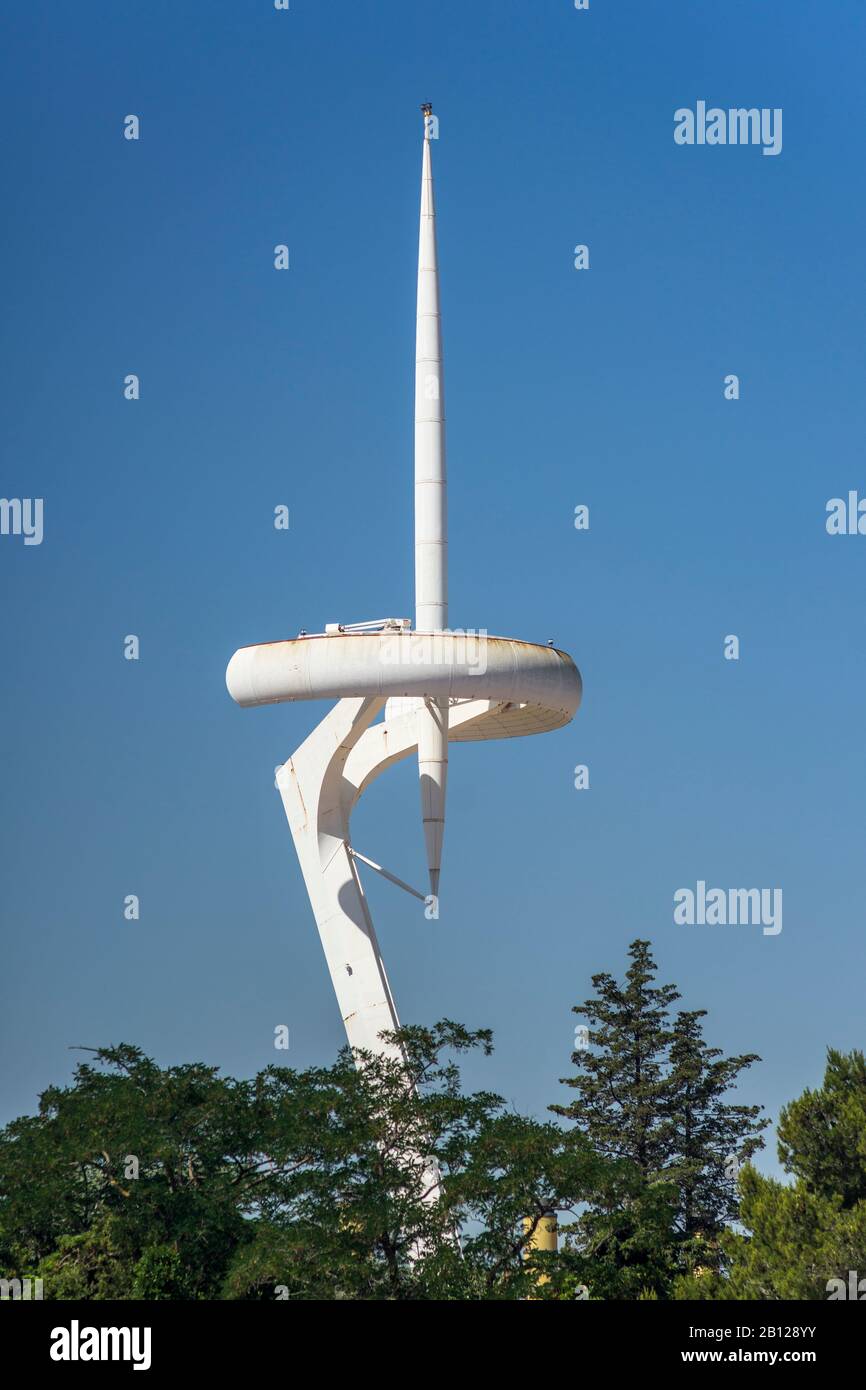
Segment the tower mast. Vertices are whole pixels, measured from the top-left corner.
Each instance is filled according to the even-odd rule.
[[[431,104],[421,106],[424,119],[416,319],[415,440],[415,544],[416,630],[425,634],[448,628],[447,558],[447,495],[443,363],[435,207],[430,143],[435,129]],[[444,824],[448,751],[448,699],[426,699],[418,708],[418,751],[422,814],[431,894],[438,897]]]
[[[445,420],[441,323],[435,209],[431,154],[432,107],[428,103],[422,106],[424,124],[417,289],[415,409],[415,538],[416,630],[429,633],[448,627],[447,563],[447,488],[445,454]]]

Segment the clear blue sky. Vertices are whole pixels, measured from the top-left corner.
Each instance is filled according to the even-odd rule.
[[[4,252],[3,495],[46,499],[43,545],[0,536],[3,658],[2,895],[4,930],[2,1119],[33,1108],[38,1090],[69,1075],[72,1045],[136,1041],[164,1063],[201,1058],[243,1075],[274,1061],[273,1027],[288,1024],[294,1065],[327,1062],[342,1042],[341,1025],[273,776],[326,706],[238,710],[224,691],[224,666],[237,645],[412,608],[411,433],[421,100],[433,101],[442,125],[435,149],[448,399],[452,623],[564,646],[584,673],[585,705],[565,732],[453,750],[440,922],[424,923],[407,896],[377,879],[368,888],[403,1019],[450,1017],[496,1030],[497,1052],[468,1075],[535,1113],[560,1097],[580,1001],[597,970],[623,971],[627,942],[645,935],[688,1006],[709,1008],[708,1038],[727,1050],[762,1054],[741,1092],[770,1111],[820,1077],[824,1047],[864,1044],[864,537],[829,538],[825,502],[865,484],[862,124],[851,96],[862,88],[863,3],[676,3],[456,0],[430,5],[297,0],[282,14],[267,0],[64,5],[35,0],[10,12],[2,62],[2,179],[12,213]],[[416,777],[409,764],[380,781],[356,815],[356,844],[412,881],[423,879]],[[673,112],[697,103],[783,108],[783,152],[674,145]],[[784,930],[674,926],[673,892],[701,879],[714,886],[783,888]],[[291,271],[273,270],[273,245],[290,245]],[[590,245],[591,270],[573,270],[574,244]],[[123,377],[140,375],[141,401],[123,400]],[[725,634],[740,636],[740,662],[722,659]],[[741,376],[741,400],[724,401],[725,374]],[[573,790],[575,764],[590,765],[591,790]],[[126,114],[140,115],[141,140],[121,138]],[[572,527],[575,504],[591,506],[589,532]],[[122,659],[127,633],[141,638],[140,662]],[[123,920],[128,893],[141,896],[141,921]],[[278,503],[292,511],[288,534],[271,526]]]

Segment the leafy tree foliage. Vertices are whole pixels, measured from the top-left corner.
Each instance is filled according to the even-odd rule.
[[[824,1082],[781,1110],[778,1149],[790,1183],[764,1177],[747,1162],[762,1142],[759,1107],[734,1105],[726,1096],[755,1054],[725,1057],[702,1038],[703,1011],[671,1013],[679,993],[658,983],[648,942],[637,940],[622,985],[607,973],[594,976],[595,995],[574,1011],[588,1020],[588,1047],[574,1053],[573,1099],[552,1123],[519,1116],[491,1092],[464,1093],[458,1062],[471,1049],[491,1052],[491,1036],[448,1021],[391,1035],[399,1050],[385,1057],[342,1052],[333,1066],[300,1071],[271,1065],[249,1081],[236,1081],[201,1063],[162,1068],[132,1045],[101,1049],[77,1067],[71,1085],[47,1089],[36,1113],[0,1130],[0,1277],[42,1277],[48,1299],[347,1299],[351,1300],[758,1299],[827,1298],[829,1281],[866,1277],[866,1062],[862,1053],[829,1052]],[[552,1212],[564,1217],[558,1252],[535,1250],[535,1235]]]
[[[250,1081],[235,1081],[201,1064],[162,1069],[133,1046],[108,1047],[77,1068],[72,1086],[45,1091],[37,1116],[18,1119],[0,1134],[0,1261],[7,1276],[41,1275],[47,1298],[504,1299],[565,1296],[577,1285],[582,1267],[569,1253],[532,1255],[533,1232],[551,1210],[573,1210],[615,1179],[581,1134],[512,1114],[493,1093],[463,1094],[456,1057],[474,1046],[490,1051],[490,1036],[446,1021],[431,1029],[401,1029],[402,1058],[341,1054],[335,1066],[302,1071],[270,1066]]]

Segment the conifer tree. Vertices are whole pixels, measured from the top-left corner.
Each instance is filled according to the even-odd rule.
[[[607,972],[592,976],[596,996],[573,1008],[575,1014],[588,1020],[588,1048],[573,1052],[571,1061],[580,1067],[576,1075],[562,1080],[578,1094],[569,1106],[552,1106],[553,1112],[574,1120],[603,1157],[630,1160],[646,1179],[658,1175],[667,1163],[669,1149],[663,1103],[665,1091],[664,1064],[672,1036],[669,1021],[669,1007],[680,995],[673,985],[655,986],[656,965],[648,941],[638,939],[629,946],[630,963],[622,986]]]
[[[740,1176],[740,1219],[746,1234],[728,1230],[721,1239],[722,1271],[708,1278],[687,1277],[678,1282],[675,1297],[689,1299],[862,1299],[866,1291],[866,1063],[860,1050],[844,1054],[830,1048],[823,1084],[818,1090],[808,1090],[781,1111],[778,1129],[780,1162],[795,1181],[789,1185],[763,1175],[747,1164]]]
[[[591,1203],[572,1231],[577,1247],[623,1269],[642,1264],[647,1277],[639,1294],[666,1296],[676,1275],[700,1266],[713,1271],[719,1263],[718,1244],[726,1223],[737,1218],[736,1176],[740,1165],[762,1146],[760,1107],[734,1104],[724,1098],[743,1070],[759,1059],[753,1053],[727,1058],[704,1042],[701,1023],[706,1011],[682,1011],[671,1020],[671,1007],[680,996],[675,986],[656,984],[656,964],[647,941],[638,939],[629,946],[630,963],[622,985],[606,972],[592,977],[596,994],[573,1011],[588,1021],[587,1046],[571,1055],[579,1071],[564,1082],[577,1093],[571,1104],[551,1109],[574,1122],[602,1159],[623,1161],[637,1172],[640,1182],[623,1204]],[[668,1221],[660,1250],[660,1214],[667,1208]],[[650,1208],[656,1217],[649,1230],[644,1228],[644,1213]],[[639,1273],[633,1269],[632,1286],[640,1286]]]
[[[684,1239],[706,1247],[696,1252],[698,1262],[715,1263],[711,1254],[726,1223],[736,1220],[738,1213],[737,1177],[741,1167],[763,1144],[760,1134],[769,1121],[760,1118],[760,1106],[737,1105],[723,1099],[743,1070],[759,1059],[756,1053],[727,1057],[704,1041],[701,1022],[706,1010],[679,1012],[673,1026],[669,1050],[669,1070],[664,1081],[663,1106],[667,1121],[664,1133],[668,1170],[675,1178],[679,1192],[677,1227]]]
[[[809,1090],[782,1110],[778,1126],[779,1156],[787,1170],[803,1181],[808,1190],[827,1197],[838,1196],[846,1209],[866,1199],[866,1060],[862,1051],[856,1050],[846,1054],[829,1048],[823,1086],[817,1091]]]

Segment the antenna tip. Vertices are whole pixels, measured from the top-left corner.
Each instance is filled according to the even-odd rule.
[[[420,108],[425,119],[432,115],[433,108],[431,103],[422,103]]]

